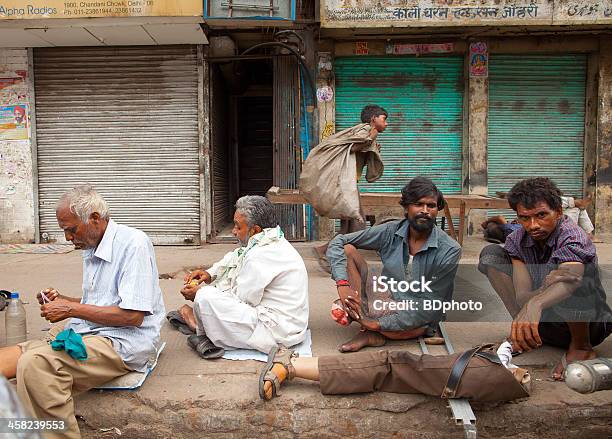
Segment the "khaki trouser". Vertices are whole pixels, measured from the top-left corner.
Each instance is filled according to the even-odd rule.
[[[318,362],[320,378],[320,389],[323,394],[347,394],[380,391],[395,393],[419,393],[436,396],[441,396],[448,380],[452,366],[459,354],[439,356],[425,355],[416,355],[406,351],[387,351],[381,350],[320,357]],[[460,381],[456,397],[484,401],[505,401],[529,396],[526,391],[511,372],[503,366],[475,356],[470,361]]]
[[[49,344],[64,327],[63,323],[52,327],[45,341],[37,340],[20,343],[22,354],[17,365],[17,393],[25,407],[35,418],[65,420],[67,431],[60,433],[48,432],[45,437],[50,439],[69,438],[81,438],[74,411],[73,396],[105,383],[130,371],[114,349],[111,340],[100,336],[84,336],[83,340],[86,346],[88,357],[84,362],[72,358],[64,351],[54,351]]]

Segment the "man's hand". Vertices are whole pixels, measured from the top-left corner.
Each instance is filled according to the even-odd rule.
[[[560,268],[550,272],[546,277],[543,284],[543,288],[547,288],[555,283],[563,282],[573,284],[580,284],[582,281],[582,276],[567,269]]]
[[[590,198],[579,199],[575,199],[574,202],[575,207],[576,207],[582,210],[586,209],[592,201],[592,198],[588,197]]]
[[[540,347],[542,343],[538,330],[538,327],[541,316],[542,310],[541,306],[534,300],[529,300],[523,307],[513,321],[511,329],[511,337],[510,341],[514,349],[521,351],[528,351]]]
[[[64,320],[68,318],[73,317],[73,313],[75,305],[75,303],[61,298],[56,298],[51,302],[45,304],[41,306],[41,316],[52,323],[58,322]]]
[[[349,312],[347,306],[346,301],[349,296],[353,298],[353,299],[357,304],[360,310],[361,304],[361,299],[358,291],[353,290],[350,286],[343,285],[337,287],[339,297],[342,305],[345,310]]]
[[[180,291],[186,300],[193,301],[194,301],[196,294],[200,287],[200,284],[185,284],[181,290]]]
[[[46,303],[51,302],[60,297],[60,296],[59,292],[55,289],[51,287],[49,288],[43,289],[42,291],[37,294],[37,299],[40,305],[42,305]],[[44,295],[47,300],[43,299],[43,293]]]
[[[185,284],[189,284],[196,280],[198,284],[205,283],[211,283],[211,276],[207,271],[203,270],[195,270],[185,275],[184,280]]]
[[[347,312],[352,319],[356,321],[364,328],[369,330],[376,331],[380,330],[380,324],[375,320],[369,318],[363,315],[361,308],[361,304],[356,297],[349,295],[345,301],[345,308]]]

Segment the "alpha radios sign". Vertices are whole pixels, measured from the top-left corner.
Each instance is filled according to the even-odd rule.
[[[466,26],[544,25],[600,24],[612,24],[612,0],[321,0],[321,26],[329,28],[380,27]]]
[[[113,17],[189,16],[203,16],[203,1],[191,0],[71,0],[67,1],[61,0],[0,0],[0,19],[33,19],[66,18]]]

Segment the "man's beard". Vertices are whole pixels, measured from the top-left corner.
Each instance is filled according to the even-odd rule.
[[[252,229],[250,227],[247,232],[245,241],[238,239],[239,246],[242,247],[246,247],[252,235],[251,234]]]
[[[407,220],[408,219],[410,227],[414,229],[415,231],[420,232],[424,232],[431,233],[435,225],[435,219],[429,216],[423,215],[418,215],[411,219],[406,215]],[[426,219],[426,222],[419,222],[418,219]]]

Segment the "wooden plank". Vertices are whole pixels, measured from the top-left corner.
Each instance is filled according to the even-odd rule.
[[[281,189],[275,186],[273,186],[267,191],[266,196],[273,204],[308,204],[298,189]]]
[[[445,199],[450,209],[457,209],[461,207],[462,202],[465,202],[465,207],[466,211],[473,209],[496,209],[509,208],[508,200],[500,198],[488,197],[478,195],[446,195]],[[284,189],[274,186],[267,191],[267,197],[272,203],[279,204],[306,204],[306,201],[298,189]],[[363,207],[375,206],[380,207],[394,207],[398,205],[401,195],[397,193],[362,193],[360,196]]]

